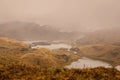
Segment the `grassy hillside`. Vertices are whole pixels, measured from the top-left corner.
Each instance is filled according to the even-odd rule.
[[[107,44],[105,43],[110,44],[120,44],[120,34],[119,36],[120,32],[120,27],[115,27],[113,28],[107,28],[100,30],[98,30],[94,32],[88,34],[88,35],[81,39],[77,40],[77,44],[79,45],[83,45],[96,44],[102,44],[100,43],[104,44],[103,43]]]
[[[114,27],[110,28],[106,28],[99,30],[96,31],[89,34],[81,39],[80,39],[76,41],[76,45],[78,45],[80,49],[84,56],[87,56],[92,58],[97,59],[103,60],[109,62],[113,65],[119,65],[120,63],[120,34],[119,36],[120,32],[120,27]]]
[[[0,67],[0,76],[1,80],[120,80],[120,72],[113,68],[104,68],[100,67],[92,69],[65,69],[63,68],[59,69],[53,68],[41,69],[40,67],[30,66],[15,64],[11,65],[9,65]]]
[[[43,48],[39,49],[32,49],[29,47],[30,46],[26,44],[19,41],[13,39],[5,38],[1,37],[3,38],[0,38],[0,64],[5,65],[5,64],[20,63],[29,65],[33,65],[43,67],[43,68],[48,67],[63,67],[65,65],[69,64],[73,61],[78,59],[80,57],[79,55],[75,55],[70,51],[65,50],[67,49],[55,50],[51,50]]]
[[[40,66],[41,67],[62,67],[69,64],[74,61],[75,61],[81,57],[82,56],[86,56],[91,58],[103,60],[108,62],[112,64],[113,65],[120,65],[120,46],[104,44],[97,44],[91,45],[81,46],[78,48],[74,48],[69,51],[65,49],[56,50],[52,50],[43,48],[39,49],[32,49],[28,47],[30,46],[26,44],[19,41],[13,39],[5,38],[1,37],[3,38],[0,38],[0,64],[6,64],[19,63],[30,65]],[[74,54],[74,49],[77,50],[78,54]]]
[[[79,47],[84,56],[86,56],[96,59],[98,59],[106,61],[114,65],[120,65],[120,46],[113,45],[103,44],[93,44],[95,45],[91,45],[81,46]]]
[[[26,44],[16,40],[7,38],[5,37],[0,37],[0,49],[16,49],[29,48],[29,45]]]
[[[19,57],[25,53],[26,53],[27,50],[29,50],[29,45],[22,43],[21,42],[16,40],[3,37],[0,37],[0,64],[3,64],[1,65],[6,64],[10,64],[15,62],[19,62]]]
[[[80,58],[80,56],[78,55],[74,55],[73,53],[66,50],[51,50],[43,48],[39,49],[32,50],[32,51],[27,53],[23,55],[22,55],[20,59],[21,59],[21,62],[26,64],[40,66],[44,68],[47,67],[62,67],[68,64],[69,64],[74,61]]]
[[[118,48],[120,47],[108,46],[111,47],[107,49],[102,47],[96,46],[86,46],[78,48],[74,48],[69,51],[65,49],[54,50],[44,49],[46,48],[36,49],[32,49],[28,47],[30,46],[19,41],[7,38],[0,38],[1,42],[0,40],[0,80],[112,80],[120,80],[120,72],[113,68],[105,68],[99,67],[101,68],[87,69],[68,69],[62,68],[66,65],[69,64],[74,61],[80,58],[81,57],[81,53],[84,53],[84,55],[87,55],[87,51],[90,52],[91,52],[91,55],[97,57],[96,53],[97,55],[98,50],[102,50],[98,53],[102,53],[100,55],[106,54],[104,52],[104,50],[107,52]],[[78,52],[78,54],[73,54],[74,50]],[[94,55],[92,54],[94,51]],[[102,52],[103,50],[103,53],[100,52]]]

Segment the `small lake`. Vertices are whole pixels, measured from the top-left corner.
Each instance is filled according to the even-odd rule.
[[[64,67],[66,68],[70,68],[68,69],[75,68],[77,69],[78,68],[84,69],[82,68],[91,68],[100,67],[111,68],[112,66],[108,63],[100,60],[96,60],[85,57],[83,57],[77,61],[71,63],[70,65],[66,66]],[[116,69],[120,71],[120,65],[119,65],[115,67]]]
[[[47,45],[39,45],[31,47],[33,48],[43,48],[56,49],[65,48],[69,49],[73,47],[72,46],[67,44],[61,43],[57,44],[53,44]]]
[[[111,67],[109,63],[98,60],[91,59],[86,57],[83,57],[77,61],[71,63],[70,65],[66,66],[66,68],[90,68],[101,67],[99,66],[103,67],[106,67],[107,68]]]
[[[116,69],[120,71],[120,65],[119,65],[115,67]]]
[[[41,43],[49,43],[49,42],[42,40],[44,41],[22,41],[25,43],[32,45],[34,42],[36,45],[30,47],[34,49],[35,48],[43,48],[56,49],[64,48],[69,49],[73,47],[71,45],[59,42],[55,43],[45,44],[46,45],[39,44],[39,43],[43,42]],[[38,44],[37,44],[37,43],[38,43]]]

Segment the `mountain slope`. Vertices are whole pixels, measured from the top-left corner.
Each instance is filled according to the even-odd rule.
[[[29,45],[26,44],[21,42],[14,39],[10,39],[5,37],[0,37],[0,49],[18,49],[29,48]]]
[[[120,65],[120,46],[113,45],[103,44],[96,44],[92,45],[87,45],[79,47],[80,49],[83,54],[83,56],[86,56],[94,59],[98,59],[109,62],[110,64],[115,65]]]
[[[16,63],[31,65],[33,65],[38,66],[43,68],[48,67],[62,67],[66,65],[71,63],[73,61],[78,59],[79,57],[78,55],[74,55],[72,52],[65,50],[51,50],[44,48],[38,49],[34,49],[30,48],[28,44],[23,43],[23,42],[8,38],[2,37],[0,37],[0,65],[6,65]]]
[[[120,42],[120,34],[119,36],[120,32],[120,27],[115,27],[113,28],[109,28],[96,31],[92,33],[91,33],[83,38],[78,40],[77,39],[77,44],[82,45],[95,44],[108,43],[109,44],[110,43],[119,44]]]
[[[19,57],[24,54],[28,49],[29,51],[29,45],[21,42],[14,39],[12,39],[4,37],[0,37],[0,65],[4,65],[2,64],[6,65],[14,63],[18,63],[19,61]]]
[[[70,32],[61,32],[61,31],[54,28],[54,30],[52,27],[45,25],[46,26],[41,26],[35,23],[29,22],[21,22],[17,21],[19,22],[13,22],[5,23],[0,25],[0,36],[14,38],[14,39],[25,40],[64,40],[75,39],[72,37],[76,37],[77,36],[76,33]]]

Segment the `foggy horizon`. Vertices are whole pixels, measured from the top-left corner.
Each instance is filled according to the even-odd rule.
[[[101,28],[111,27],[115,27],[120,25],[119,21],[120,17],[119,12],[120,14],[120,9],[119,0],[84,0],[86,1],[80,0],[42,0],[4,0],[0,0],[0,14],[1,18],[0,19],[0,23],[6,22],[17,21],[33,22],[37,23],[41,25],[48,25],[65,29],[65,30],[69,29],[70,30],[91,30],[95,30]]]
[[[120,0],[0,0],[0,80],[120,80]]]

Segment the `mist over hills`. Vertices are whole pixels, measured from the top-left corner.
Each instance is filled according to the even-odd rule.
[[[98,59],[109,62],[113,65],[119,64],[120,54],[120,27],[114,27],[110,28],[106,28],[99,30],[98,30],[94,32],[90,33],[84,37],[76,41],[76,45],[79,46],[80,49],[84,56],[86,56],[96,59]]]
[[[58,29],[56,29],[50,26],[46,25],[41,26],[35,23],[29,22],[23,22],[18,21],[14,22],[10,22],[2,24],[0,24],[0,36],[3,37],[8,37],[20,40],[68,40],[73,39],[79,36],[77,35],[80,33],[76,32],[63,32]]]
[[[0,0],[0,80],[120,80],[120,0]]]
[[[114,44],[119,45],[120,41],[120,27],[113,27],[111,28],[106,28],[99,30],[96,31],[89,34],[83,38],[78,40],[77,39],[77,44],[83,45],[94,44],[102,44],[100,43]]]

